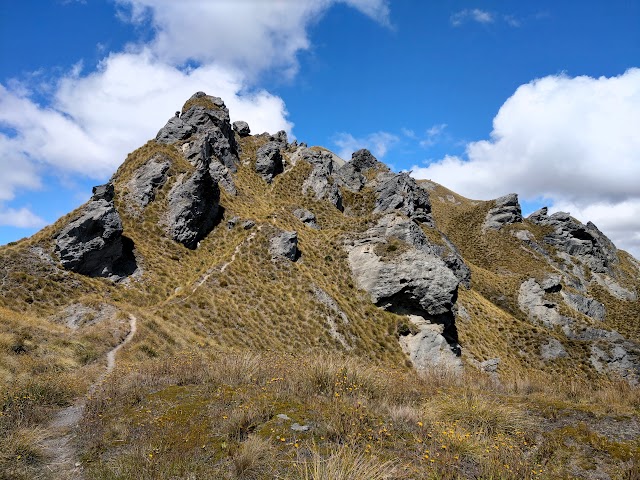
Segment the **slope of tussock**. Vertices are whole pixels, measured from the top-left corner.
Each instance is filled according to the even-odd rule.
[[[51,414],[81,396],[103,371],[105,354],[126,336],[128,314],[138,318],[138,333],[118,354],[118,366],[90,398],[79,426],[78,452],[87,478],[282,478],[287,479],[590,478],[590,474],[629,479],[638,477],[639,390],[599,376],[590,366],[587,345],[532,323],[518,308],[517,293],[521,283],[531,277],[539,280],[554,270],[536,252],[527,249],[510,233],[525,228],[539,240],[550,231],[528,222],[482,233],[482,223],[492,203],[469,200],[428,181],[436,226],[457,246],[472,272],[471,289],[459,288],[457,325],[467,373],[455,379],[442,371],[418,378],[398,344],[398,325],[406,325],[405,317],[381,310],[353,282],[343,242],[372,226],[374,193],[365,187],[360,193],[344,192],[345,215],[328,203],[300,193],[312,167],[302,160],[267,184],[255,171],[255,152],[268,139],[258,136],[237,139],[242,151],[237,173],[233,174],[238,196],[221,191],[221,216],[214,230],[193,251],[168,238],[163,223],[170,190],[180,176],[193,170],[178,148],[151,141],[131,154],[113,177],[124,234],[134,242],[140,272],[120,284],[62,270],[53,251],[54,235],[80,212],[76,210],[30,238],[0,249],[0,392],[0,479],[47,478],[42,443]],[[151,204],[140,213],[131,208],[127,198],[129,182],[137,168],[158,154],[170,160],[169,177]],[[607,318],[601,325],[640,341],[640,302],[619,301],[599,286],[588,292],[607,306]],[[278,230],[297,231],[301,256],[295,263],[270,259],[269,240]],[[552,336],[569,354],[550,363],[539,359],[540,346]],[[621,253],[623,284],[640,290],[629,255]],[[498,357],[500,380],[475,370],[472,363]],[[292,214],[299,207],[315,213],[320,230],[308,228]],[[444,243],[438,231],[423,228],[432,243]],[[334,298],[337,310],[320,300],[318,290]],[[310,428],[299,433],[290,429],[294,422]],[[245,230],[244,220],[255,222]]]

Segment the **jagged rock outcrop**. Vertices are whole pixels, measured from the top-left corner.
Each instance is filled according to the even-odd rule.
[[[378,162],[376,158],[371,154],[369,150],[363,149],[353,152],[351,161],[347,162],[337,170],[337,176],[341,185],[355,192],[360,191],[368,181],[362,173],[373,168],[381,168],[388,169],[382,163]]]
[[[421,371],[428,371],[433,369],[450,371],[454,373],[458,373],[462,370],[463,366],[461,358],[451,351],[451,347],[444,335],[445,325],[432,323],[419,316],[412,315],[408,318],[417,331],[416,333],[404,332],[399,338],[399,342],[403,350],[408,356],[415,369]]]
[[[376,225],[363,234],[361,238],[347,245],[349,264],[355,280],[359,287],[369,294],[373,303],[381,307],[399,314],[412,315],[423,318],[425,322],[442,325],[440,335],[445,339],[449,348],[449,354],[460,355],[460,350],[455,322],[454,307],[457,297],[457,291],[460,281],[455,274],[435,252],[422,231],[416,223],[397,214],[391,214],[383,216]],[[408,353],[422,351],[419,358],[425,358],[426,352],[435,352],[439,341],[434,340],[434,328],[429,327],[419,336],[430,346],[420,346],[414,343],[418,341],[413,337],[403,340]]]
[[[169,144],[184,140],[188,138],[197,131],[197,126],[186,123],[186,122],[178,116],[173,116],[158,133],[156,136],[156,141],[160,143]]]
[[[553,227],[554,231],[543,238],[543,242],[553,246],[575,257],[594,272],[614,275],[613,267],[618,264],[617,250],[613,244],[593,223],[589,222],[585,225],[571,217],[568,213],[560,212],[547,216],[547,209],[543,208],[529,216],[528,220],[534,223]]]
[[[186,110],[179,118],[174,117],[157,133],[156,142],[169,144],[183,141],[181,148],[185,157],[190,163],[198,168],[209,168],[211,176],[216,183],[220,183],[227,192],[236,195],[236,190],[231,173],[236,172],[239,159],[238,154],[238,148],[230,121],[229,112],[222,99],[197,92],[185,104]]]
[[[499,230],[504,226],[510,224],[522,222],[523,218],[522,217],[521,208],[519,203],[517,194],[513,193],[497,198],[499,199],[494,200],[494,206],[488,211],[483,225],[483,229],[488,229]]]
[[[563,291],[562,296],[566,304],[575,310],[594,319],[601,321],[605,319],[606,310],[603,304],[592,298],[579,294]]]
[[[320,229],[316,222],[316,216],[310,210],[299,208],[293,211],[293,215],[297,217],[300,221],[309,227],[315,229]]]
[[[284,259],[291,261],[296,261],[300,254],[298,248],[298,239],[297,232],[293,231],[281,231],[270,238],[269,245],[269,251],[273,260]]]
[[[416,181],[406,173],[394,173],[389,171],[379,173],[376,178],[375,192],[377,197],[374,210],[374,213],[385,213],[394,211],[398,211],[402,213],[413,220],[435,227],[431,213],[431,205],[428,192],[417,185]]]
[[[248,123],[244,121],[235,121],[232,126],[234,131],[241,137],[245,137],[250,135],[250,128]]]
[[[281,152],[281,143],[275,142],[269,142],[258,149],[256,156],[256,162],[255,167],[256,171],[267,183],[271,183],[274,177],[284,171],[283,158]]]
[[[312,165],[312,171],[308,177],[304,182],[302,188],[302,193],[306,195],[308,193],[313,192],[316,200],[326,200],[335,206],[338,210],[343,211],[343,200],[336,181],[333,174],[337,166],[334,162],[331,154],[311,148],[307,148],[300,152],[300,157]]]
[[[176,241],[191,249],[195,249],[199,241],[206,236],[213,227],[217,218],[219,206],[219,197],[220,193],[217,183],[213,181],[207,169],[198,169],[188,176],[184,175],[176,181],[168,196],[168,210],[164,219],[169,235]]]
[[[100,277],[110,277],[117,279],[130,275],[137,268],[133,251],[133,242],[124,236],[121,218],[114,206],[114,188],[112,183],[93,188],[93,195],[89,202],[81,209],[80,216],[63,227],[55,238],[55,251],[58,255],[64,268],[84,275]]]
[[[144,208],[155,199],[156,192],[163,186],[167,179],[171,161],[170,159],[163,155],[155,155],[133,173],[131,180],[127,183],[128,193],[127,197],[134,205],[140,209]]]

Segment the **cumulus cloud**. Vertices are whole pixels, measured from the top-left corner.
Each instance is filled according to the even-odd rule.
[[[38,228],[46,225],[46,222],[41,218],[28,209],[24,207],[17,209],[10,208],[4,209],[0,207],[0,226],[9,226],[21,228]]]
[[[640,120],[640,69],[631,69],[619,76],[594,78],[586,76],[572,77],[561,75],[548,76],[521,86],[503,105],[494,119],[491,139],[468,143],[465,158],[448,156],[425,167],[413,167],[416,178],[430,178],[466,196],[482,199],[494,198],[510,191],[516,191],[525,199],[547,198],[555,209],[566,209],[583,221],[592,220],[617,243],[624,244],[640,232],[640,139],[637,130]],[[640,251],[637,246],[633,253],[638,256]]]
[[[3,191],[11,192],[17,188],[34,186],[37,181],[33,174],[43,167],[62,173],[80,174],[92,178],[107,177],[122,162],[128,153],[153,137],[161,126],[186,99],[197,90],[204,90],[224,98],[234,117],[246,119],[256,131],[285,129],[290,131],[292,125],[287,121],[285,106],[281,99],[261,90],[244,95],[245,85],[242,76],[230,70],[214,65],[206,65],[190,70],[181,70],[159,61],[148,50],[136,53],[112,54],[103,61],[97,71],[84,76],[75,71],[60,79],[50,105],[45,107],[38,105],[23,92],[10,90],[0,85],[0,124],[10,126],[15,132],[13,139],[0,134],[0,157],[19,157],[22,171],[16,172],[17,178],[2,178],[0,182],[9,183]]]
[[[296,71],[296,53],[310,47],[307,29],[335,3],[345,3],[382,24],[389,24],[388,0],[329,0],[214,2],[195,0],[117,0],[122,15],[132,22],[150,21],[154,37],[147,43],[131,43],[124,51],[109,53],[93,71],[83,72],[82,62],[78,62],[69,72],[42,85],[37,75],[21,82],[11,78],[0,84],[0,187],[0,213],[5,224],[34,225],[40,220],[37,214],[29,215],[27,210],[12,208],[8,203],[26,190],[39,188],[43,173],[53,176],[76,176],[104,181],[125,158],[128,153],[152,138],[167,119],[196,91],[203,91],[224,98],[233,120],[247,120],[254,132],[285,130],[292,133],[283,99],[255,87],[258,73],[275,68],[292,73]],[[37,103],[35,90],[44,103]]]
[[[355,138],[352,134],[346,133],[339,133],[334,136],[333,142],[338,148],[337,154],[342,158],[347,160],[351,158],[351,154],[359,149],[366,148],[370,150],[374,155],[380,159],[385,156],[388,150],[400,140],[397,136],[388,132],[380,131],[368,135],[364,137]]]
[[[296,53],[309,48],[308,26],[318,20],[326,10],[336,3],[344,3],[358,10],[373,19],[383,24],[389,24],[389,11],[387,0],[282,0],[206,1],[190,0],[178,2],[174,0],[117,0],[120,5],[128,8],[128,18],[135,23],[150,21],[158,33],[149,46],[155,54],[174,64],[180,64],[189,60],[204,63],[214,62],[240,69],[247,74],[255,73],[274,66],[285,67],[291,75],[296,69]]]

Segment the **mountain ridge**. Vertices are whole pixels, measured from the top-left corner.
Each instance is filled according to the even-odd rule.
[[[394,173],[366,150],[358,150],[347,163],[326,149],[288,141],[286,133],[251,135],[247,122],[231,122],[223,99],[197,92],[151,141],[130,154],[106,186],[96,187],[90,201],[30,238],[0,249],[2,276],[0,311],[4,352],[1,371],[8,391],[20,391],[31,371],[41,371],[48,382],[57,370],[73,380],[57,403],[79,393],[99,369],[98,359],[125,336],[129,314],[138,318],[138,334],[120,354],[126,366],[149,365],[194,349],[200,355],[247,350],[300,357],[345,357],[401,372],[402,378],[437,375],[465,378],[476,370],[498,386],[530,376],[606,385],[620,381],[634,388],[640,378],[640,266],[628,253],[620,251],[592,224],[584,225],[563,212],[549,215],[543,209],[524,219],[515,193],[490,201],[471,201],[431,181],[417,181],[405,173]]]

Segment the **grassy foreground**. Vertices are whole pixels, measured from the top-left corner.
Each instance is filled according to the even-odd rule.
[[[470,371],[458,379],[443,373],[417,378],[414,373],[372,366],[351,358],[323,357],[311,352],[304,355],[226,351],[214,355],[192,352],[118,367],[89,399],[76,442],[86,478],[101,479],[456,479],[460,478],[517,479],[602,478],[637,479],[640,475],[638,429],[639,391],[622,382],[603,382],[599,387],[572,382],[554,382],[551,378],[505,379],[500,384],[483,374]],[[24,447],[8,456],[6,443],[0,461],[6,478],[48,478],[42,467],[47,461],[38,450],[38,435],[46,434],[37,427],[16,430],[11,441]]]

